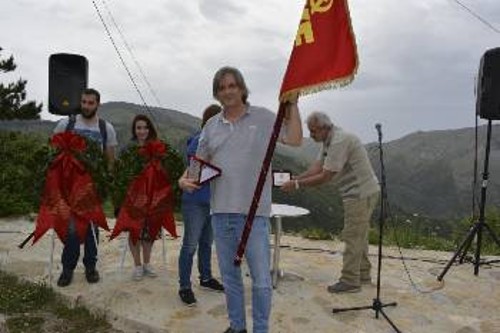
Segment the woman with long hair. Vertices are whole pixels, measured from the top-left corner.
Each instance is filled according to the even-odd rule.
[[[154,239],[151,239],[146,226],[142,231],[139,240],[134,244],[131,235],[129,235],[129,246],[134,262],[134,268],[132,276],[134,280],[141,280],[143,276],[156,277],[157,275],[150,263],[151,253]],[[132,140],[134,143],[141,147],[145,145],[147,141],[153,140],[157,139],[157,132],[151,120],[145,115],[139,114],[134,117],[131,128]],[[141,260],[141,247],[142,249],[142,263]]]

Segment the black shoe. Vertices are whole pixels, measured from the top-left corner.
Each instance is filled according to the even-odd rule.
[[[65,271],[63,270],[57,282],[57,284],[59,287],[63,287],[67,286],[72,283],[73,272],[71,271]]]
[[[100,279],[98,271],[94,268],[95,269],[86,269],[85,272],[86,279],[88,283],[97,283],[99,280]]]
[[[237,331],[239,330],[235,330],[230,327],[225,331],[223,332],[226,333],[247,333],[247,330],[245,329],[241,330]]]
[[[183,289],[179,290],[179,295],[183,303],[188,306],[194,306],[197,302],[197,301],[192,290],[193,289]]]
[[[223,286],[220,282],[213,278],[210,279],[206,281],[200,281],[200,286],[215,291],[223,292],[224,291],[224,287]]]

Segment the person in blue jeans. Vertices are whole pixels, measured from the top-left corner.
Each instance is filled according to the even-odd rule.
[[[210,184],[210,202],[212,214],[212,225],[218,261],[223,283],[227,309],[230,325],[224,333],[247,333],[244,288],[241,268],[233,263],[249,209],[252,202],[255,188],[273,129],[276,117],[269,109],[250,105],[247,101],[249,93],[241,72],[234,67],[223,67],[214,74],[212,96],[221,103],[223,110],[207,122],[201,133],[196,155],[222,169],[220,177],[214,178]],[[254,333],[268,333],[272,299],[272,286],[270,270],[269,220],[271,211],[271,174],[269,173],[264,186],[247,244],[245,254],[252,281],[252,316]],[[296,98],[287,103],[284,127],[279,136],[279,142],[297,147],[302,141],[302,127]],[[199,187],[186,171],[179,180],[180,187],[186,191],[194,191]]]
[[[116,133],[113,126],[108,122],[101,122],[97,114],[100,103],[100,95],[97,90],[89,88],[82,92],[80,106],[80,113],[73,118],[65,118],[59,121],[53,132],[60,133],[69,130],[86,137],[98,143],[102,146],[104,154],[108,162],[108,166],[111,170],[115,157],[115,149],[117,145]],[[61,258],[63,269],[57,283],[58,287],[63,287],[67,286],[72,282],[73,272],[77,265],[80,254],[80,241],[77,236],[74,221],[69,220],[68,232]],[[85,267],[85,276],[88,283],[95,283],[99,281],[99,274],[96,268],[97,258],[98,228],[90,224],[87,230],[84,242],[84,252],[83,263]]]
[[[183,241],[178,261],[179,281],[180,288],[179,295],[183,303],[189,306],[195,305],[197,301],[193,292],[191,282],[191,275],[193,263],[193,258],[198,248],[198,266],[200,286],[211,290],[220,291],[224,290],[222,285],[212,276],[211,263],[213,236],[210,217],[210,192],[209,183],[205,183],[200,189],[191,193],[184,191],[182,197],[181,205],[184,227]],[[200,134],[200,130],[187,139],[187,159],[196,154]],[[208,119],[221,111],[220,106],[213,104],[205,109],[202,118],[202,129]]]

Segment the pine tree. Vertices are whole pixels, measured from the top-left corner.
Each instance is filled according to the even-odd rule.
[[[16,82],[5,84],[0,83],[0,120],[23,119],[39,119],[42,108],[42,103],[38,104],[34,101],[29,101],[25,102],[26,96],[26,87],[27,81],[21,78]],[[14,61],[12,54],[9,58],[5,59],[0,58],[0,74],[14,71],[17,67]],[[0,46],[0,54],[2,50]]]

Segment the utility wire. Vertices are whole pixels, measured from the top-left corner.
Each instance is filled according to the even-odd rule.
[[[470,14],[480,21],[485,25],[495,32],[500,34],[500,30],[494,26],[487,20],[478,14],[468,7],[458,0],[452,0],[460,6]]]
[[[111,42],[116,52],[132,83],[135,89],[143,103],[143,104],[148,111],[152,114],[152,113],[144,98],[144,97],[135,81],[135,80],[124,60],[115,42],[105,21],[95,1],[93,0],[92,1],[92,2],[101,22],[102,23]]]
[[[118,25],[114,17],[105,0],[101,0],[105,8],[110,19],[121,38],[125,47],[133,60],[139,71],[151,94],[159,107],[163,107],[158,97],[149,80],[145,74],[140,64],[126,39],[124,34]]]

